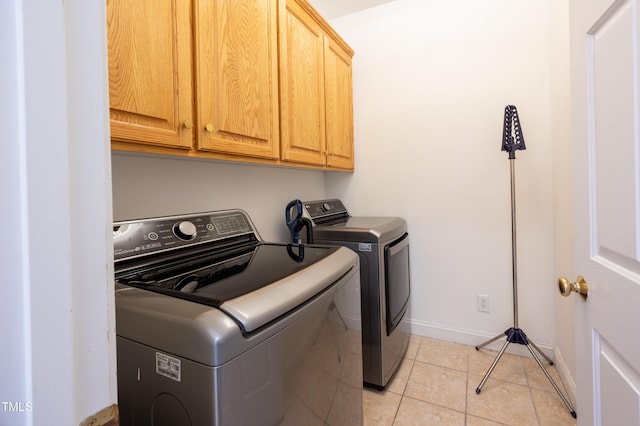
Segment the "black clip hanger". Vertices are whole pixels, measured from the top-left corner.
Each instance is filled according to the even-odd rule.
[[[526,148],[518,115],[516,107],[513,105],[508,105],[505,107],[502,146],[501,151],[508,151],[509,155],[509,159],[515,159],[515,150],[525,150]]]

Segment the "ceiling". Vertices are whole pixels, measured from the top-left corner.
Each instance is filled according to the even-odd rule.
[[[329,20],[335,18],[349,14],[395,0],[310,0],[311,3],[325,19]]]

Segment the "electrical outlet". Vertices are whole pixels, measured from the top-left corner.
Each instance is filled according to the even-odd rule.
[[[480,312],[490,313],[490,299],[488,295],[478,294],[477,297],[477,310]]]

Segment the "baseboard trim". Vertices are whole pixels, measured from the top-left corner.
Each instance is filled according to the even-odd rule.
[[[562,356],[562,354],[556,347],[554,350],[554,364],[566,391],[568,399],[571,401],[574,407],[576,406],[576,385],[575,381],[570,372]]]
[[[473,346],[479,345],[495,337],[500,334],[504,334],[504,331],[492,335],[485,332],[465,329],[458,329],[434,323],[424,322],[413,320],[405,320],[408,325],[411,334],[441,340]],[[537,347],[548,357],[554,361],[555,351],[555,347],[547,342],[540,342],[533,339]],[[517,355],[531,357],[530,353],[523,345],[517,344],[511,344],[507,347],[506,352]],[[505,339],[502,338],[486,346],[487,349],[498,351],[504,345]]]

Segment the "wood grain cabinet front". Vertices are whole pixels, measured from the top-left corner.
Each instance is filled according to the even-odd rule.
[[[353,170],[353,129],[351,63],[352,51],[305,0],[107,0],[109,88],[112,149],[322,169]]]
[[[196,2],[196,71],[195,76],[197,99],[198,128],[197,149],[243,156],[279,159],[279,148],[277,34],[277,2],[270,0],[201,0]]]
[[[191,148],[193,139],[192,88],[191,6],[190,2],[181,0],[107,0],[109,94],[111,139],[116,143],[127,142],[147,146],[169,147],[187,150]]]
[[[280,58],[280,98],[282,159],[286,161],[307,164],[320,165],[349,170],[353,169],[353,130],[351,60],[354,52],[335,33],[307,2],[298,0],[288,0],[280,5],[280,30],[279,34]]]
[[[342,44],[326,36],[324,46],[325,54],[325,107],[326,129],[327,159],[327,166],[334,168],[353,170],[354,166],[353,104],[352,87],[352,61],[353,51],[349,50]]]

